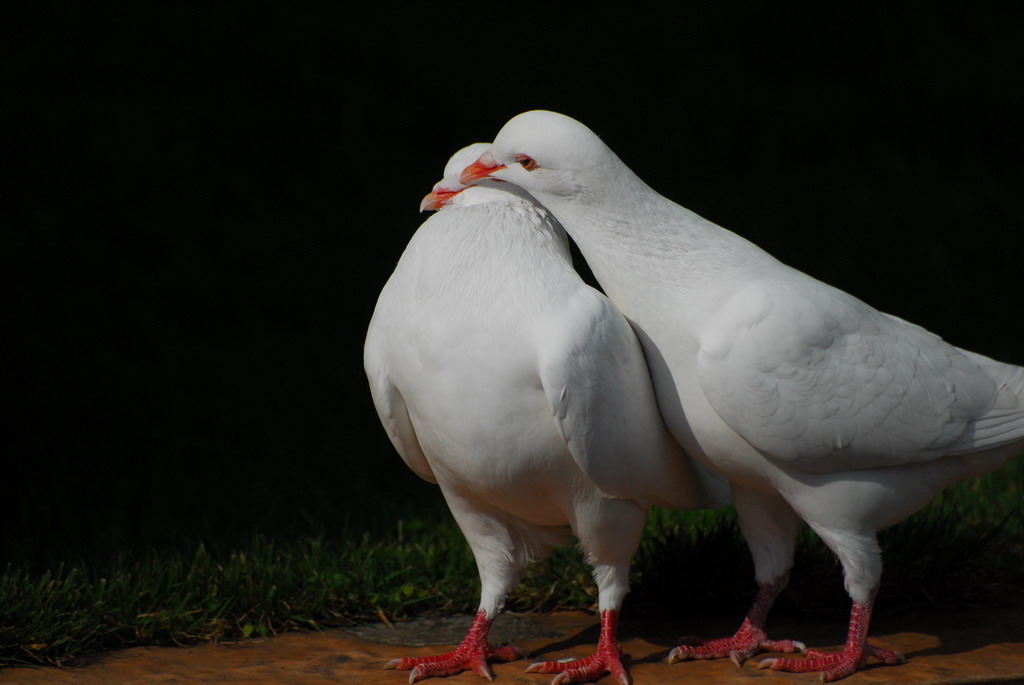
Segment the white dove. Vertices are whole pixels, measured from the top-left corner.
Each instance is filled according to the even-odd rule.
[[[847,643],[841,653],[809,652],[806,659],[765,659],[760,666],[793,671],[822,671],[823,681],[853,674],[871,655],[893,664],[903,656],[868,644],[867,631],[883,564],[875,532],[916,512],[950,483],[994,470],[1024,450],[1024,369],[953,347],[926,330],[876,310],[847,294],[785,265],[751,243],[659,195],[634,174],[592,131],[574,119],[548,111],[519,114],[504,126],[487,152],[461,175],[466,184],[488,176],[521,186],[551,211],[577,243],[607,295],[633,325],[643,345],[662,413],[670,429],[689,454],[729,479],[740,522],[752,554],[760,591],[735,637],[674,649],[669,660],[731,656],[738,664],[760,650],[779,647],[765,638],[764,623],[769,607],[788,581],[797,529],[802,518],[840,558],[852,607]]]
[[[409,681],[471,669],[488,680],[494,676],[487,660],[509,661],[524,655],[515,647],[489,648],[488,630],[528,561],[553,545],[567,542],[569,525],[593,570],[598,589],[602,632],[594,655],[577,661],[536,663],[527,670],[556,674],[554,684],[596,679],[607,671],[623,685],[630,681],[621,663],[616,633],[619,609],[628,588],[628,569],[641,537],[646,508],[652,504],[691,508],[728,501],[728,483],[691,463],[662,423],[641,347],[629,325],[604,296],[583,282],[573,269],[566,234],[549,213],[515,185],[495,183],[463,190],[458,173],[488,147],[479,143],[457,153],[447,165],[444,178],[424,200],[421,208],[441,209],[415,233],[380,296],[365,339],[364,364],[378,415],[401,458],[422,478],[437,483],[474,554],[482,584],[479,610],[465,639],[455,650],[439,656],[397,659],[385,667],[411,669]]]

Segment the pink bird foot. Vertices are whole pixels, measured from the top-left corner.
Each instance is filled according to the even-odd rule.
[[[847,677],[863,667],[872,656],[890,665],[902,663],[906,660],[900,652],[875,647],[867,643],[863,647],[847,648],[840,652],[824,652],[817,650],[806,650],[804,659],[774,658],[762,660],[757,667],[792,672],[807,672],[820,671],[820,682],[829,682]]]
[[[419,657],[406,657],[394,659],[386,663],[383,668],[388,669],[411,670],[408,682],[412,683],[430,677],[447,676],[470,670],[489,681],[494,681],[494,674],[488,662],[509,662],[524,658],[525,654],[520,648],[509,646],[494,648],[488,646],[487,637],[492,621],[488,620],[484,611],[479,611],[465,638],[455,650],[438,655]]]
[[[897,651],[879,648],[867,643],[867,635],[873,603],[873,598],[865,604],[853,603],[846,646],[839,652],[823,652],[819,650],[806,650],[804,659],[770,658],[761,661],[757,667],[793,672],[803,672],[820,671],[820,681],[824,683],[847,677],[863,667],[871,656],[891,665],[905,662],[905,657]]]
[[[704,640],[700,638],[682,638],[683,643],[672,650],[667,659],[669,664],[689,659],[702,659],[729,658],[738,666],[760,651],[792,652],[805,650],[805,644],[791,640],[768,640],[763,628],[770,608],[777,596],[788,584],[789,574],[785,573],[772,582],[759,586],[757,595],[746,617],[733,637],[710,640]]]
[[[583,659],[540,662],[532,664],[526,669],[527,672],[544,673],[557,673],[550,685],[560,685],[593,681],[597,680],[607,673],[622,685],[631,685],[631,680],[621,661],[621,653],[617,643],[617,610],[608,610],[602,613],[601,632],[598,644],[594,654]]]
[[[710,640],[702,640],[698,638],[684,638],[684,644],[675,647],[670,653],[667,660],[670,664],[689,659],[703,659],[730,658],[737,666],[741,666],[748,659],[762,651],[787,652],[803,651],[806,647],[803,643],[791,640],[768,640],[764,631],[745,621],[741,627],[733,637]]]

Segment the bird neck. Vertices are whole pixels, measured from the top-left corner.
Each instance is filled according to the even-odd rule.
[[[409,268],[416,268],[420,290],[415,294],[425,307],[429,301],[448,308],[457,299],[466,307],[477,301],[482,306],[499,298],[537,299],[543,302],[545,293],[558,286],[551,280],[559,282],[573,274],[567,237],[561,227],[543,210],[535,205],[503,205],[493,203],[462,207],[445,208],[422,227],[407,248]]]
[[[709,276],[739,260],[748,259],[745,240],[663,197],[644,185],[640,191],[588,199],[597,201],[584,202],[545,197],[541,200],[556,216],[574,240],[603,289],[624,312],[633,305],[640,307],[651,301],[650,294],[662,290],[676,298],[705,287]]]

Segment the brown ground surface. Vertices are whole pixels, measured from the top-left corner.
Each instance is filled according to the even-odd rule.
[[[461,616],[399,624],[365,626],[355,633],[345,630],[285,634],[274,638],[173,648],[138,648],[96,655],[87,666],[65,670],[16,668],[0,671],[0,685],[54,683],[201,683],[290,684],[365,683],[371,685],[405,685],[408,673],[380,669],[392,657],[431,654],[450,649],[461,637],[471,617]],[[903,651],[908,662],[900,666],[872,665],[843,682],[852,685],[859,683],[1024,683],[1024,606],[1015,609],[906,615],[877,619],[872,631],[874,644]],[[630,658],[628,667],[636,685],[664,683],[740,683],[806,685],[818,682],[815,674],[787,674],[756,670],[756,658],[739,670],[729,661],[686,662],[669,666],[662,662],[680,634],[724,635],[736,626],[719,618],[656,623],[624,617],[620,629],[622,648]],[[544,616],[502,616],[492,633],[495,643],[511,641],[527,650],[531,657],[547,659],[588,655],[597,639],[597,617],[579,612]],[[801,639],[811,647],[838,646],[846,635],[842,622],[780,617],[769,624],[773,637]],[[494,665],[498,683],[510,685],[546,685],[552,676],[524,673],[526,662]],[[437,683],[484,683],[468,671]]]

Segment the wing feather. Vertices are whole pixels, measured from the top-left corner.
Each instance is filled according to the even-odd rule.
[[[699,380],[702,390],[724,421],[763,454],[812,472],[823,473],[926,461],[947,454],[975,421],[991,409],[996,399],[996,385],[980,368],[977,361],[928,331],[875,310],[852,296],[801,275],[749,283],[732,295],[700,334]]]
[[[429,482],[436,483],[436,478],[421,447],[404,399],[399,390],[391,381],[386,360],[387,337],[380,329],[375,317],[371,320],[364,348],[364,366],[370,386],[371,395],[380,420],[388,436],[396,450],[408,466],[418,475]]]
[[[607,494],[675,508],[693,508],[723,505],[728,499],[726,482],[692,462],[668,432],[660,416],[642,348],[627,320],[600,293],[583,285],[563,307],[537,329],[541,381],[558,428],[578,466],[591,481]]]

